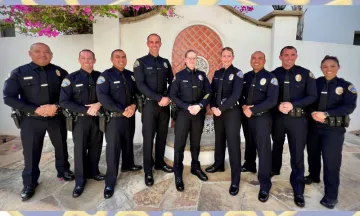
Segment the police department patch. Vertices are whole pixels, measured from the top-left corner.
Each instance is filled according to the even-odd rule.
[[[132,74],[131,77],[134,82],[135,80],[135,78]]]
[[[271,84],[276,85],[277,87],[278,83],[277,77],[276,79],[275,77],[271,79]]]
[[[56,70],[56,74],[57,76],[61,76],[61,74],[59,70]]]
[[[238,71],[237,75],[239,78],[243,78],[243,73],[240,69],[240,71]]]
[[[198,77],[202,82],[203,78],[202,75],[199,75]]]
[[[168,66],[166,62],[164,62],[164,67],[167,68],[168,68]]]
[[[336,94],[339,95],[343,94],[343,88],[341,87],[337,87],[335,90]]]
[[[105,78],[102,76],[100,76],[97,80],[97,84],[101,84],[105,82]]]
[[[355,87],[351,84],[350,86],[349,84],[348,90],[353,93],[356,94],[357,94],[357,91]]]
[[[71,83],[69,79],[65,78],[65,80],[64,78],[61,84],[61,87],[66,87],[70,85]]]
[[[262,85],[265,85],[266,83],[266,79],[264,78],[263,77],[260,81],[261,86]]]
[[[315,79],[315,78],[314,74],[310,71],[309,72],[309,76],[314,79]]]
[[[299,74],[298,73],[295,77],[295,79],[298,83],[299,82],[302,80],[302,76]]]
[[[229,75],[229,80],[233,80],[234,75],[232,74]]]
[[[139,66],[140,64],[138,60],[136,60],[133,67],[135,68]]]

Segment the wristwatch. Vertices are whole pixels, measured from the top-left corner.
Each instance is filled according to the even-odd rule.
[[[324,114],[326,118],[329,117],[329,116],[328,112],[324,112]]]
[[[203,106],[200,102],[198,105],[199,105],[202,110]]]

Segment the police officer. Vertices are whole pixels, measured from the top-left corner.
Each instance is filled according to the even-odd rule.
[[[150,34],[147,39],[147,45],[149,49],[149,54],[136,60],[134,64],[134,73],[136,81],[136,84],[140,92],[146,97],[142,115],[142,120],[143,126],[142,130],[143,138],[143,163],[145,175],[145,184],[148,186],[152,186],[154,182],[152,171],[153,166],[157,170],[162,170],[165,172],[169,173],[173,172],[173,168],[164,162],[164,156],[168,130],[168,125],[170,117],[170,110],[169,105],[170,101],[169,96],[169,91],[167,88],[167,84],[169,84],[169,89],[174,76],[172,70],[170,63],[168,60],[159,56],[159,50],[161,46],[161,39],[159,35],[155,34]],[[153,141],[156,133],[155,150],[155,162],[152,156],[153,148]]]
[[[136,104],[135,95],[137,91],[135,80],[132,72],[126,69],[127,60],[125,52],[120,49],[115,49],[111,55],[111,60],[113,64],[113,67],[104,71],[98,79],[96,87],[98,100],[108,114],[109,120],[106,127],[105,136],[107,144],[106,147],[106,158],[107,168],[104,193],[104,198],[111,198],[113,194],[118,174],[120,156],[121,150],[123,145],[127,145],[132,130],[130,126],[130,119],[134,114],[136,110]]]
[[[256,146],[259,158],[259,169],[258,178],[260,185],[260,189],[258,197],[259,201],[266,202],[269,197],[269,192],[272,186],[271,179],[271,140],[272,116],[270,110],[276,105],[278,98],[278,81],[273,74],[264,69],[264,66],[266,61],[264,53],[260,51],[256,51],[251,56],[250,64],[253,70],[244,74],[244,89],[241,103],[244,115],[246,116],[248,125],[247,130],[243,132],[247,134],[250,142],[249,145]]]
[[[242,71],[232,65],[232,63],[234,58],[233,49],[229,47],[222,48],[221,56],[223,68],[215,72],[211,85],[214,96],[211,99],[210,107],[214,115],[215,137],[215,154],[214,152],[215,163],[204,170],[209,173],[224,172],[224,162],[226,146],[226,142],[228,143],[231,171],[231,183],[229,193],[234,196],[238,194],[239,188],[241,169],[240,131],[241,123],[241,112],[238,103],[237,103],[241,96],[243,85],[243,75]]]
[[[340,66],[337,58],[332,56],[325,56],[321,63],[321,69],[324,75],[316,79],[317,91],[319,96],[315,103],[310,107],[311,117],[312,119],[309,124],[309,131],[307,147],[308,155],[309,169],[310,175],[304,178],[309,185],[313,182],[320,182],[321,156],[323,157],[325,194],[320,203],[327,208],[333,209],[338,201],[338,190],[340,182],[339,176],[342,157],[342,148],[344,141],[344,135],[349,124],[349,115],[356,109],[357,93],[356,88],[349,82],[336,76]]]
[[[100,72],[94,70],[94,65],[96,61],[94,53],[90,50],[85,49],[80,51],[78,60],[81,66],[81,69],[70,74],[63,80],[61,85],[60,102],[61,107],[69,110],[76,119],[74,123],[73,130],[75,170],[76,175],[75,182],[75,187],[72,195],[74,198],[78,197],[83,193],[86,182],[86,177],[92,178],[98,181],[101,181],[105,179],[104,175],[100,173],[98,166],[102,149],[103,135],[99,128],[99,118],[98,116],[101,105],[98,101],[96,95],[96,81],[100,75]]]
[[[35,193],[35,189],[38,185],[38,179],[40,175],[39,165],[45,134],[47,131],[51,141],[55,149],[55,163],[58,174],[57,177],[62,178],[66,181],[74,180],[73,172],[69,170],[70,166],[68,160],[67,141],[67,134],[64,117],[60,114],[59,103],[60,86],[63,79],[68,73],[60,67],[50,63],[52,58],[52,53],[49,47],[43,43],[36,43],[31,45],[29,55],[32,59],[31,63],[26,64],[19,67],[12,71],[10,76],[5,82],[3,92],[5,104],[20,111],[23,115],[20,125],[25,166],[22,175],[24,188],[21,193],[21,197],[23,201],[30,199]]]
[[[181,191],[185,190],[182,178],[184,151],[188,135],[190,132],[190,149],[192,158],[191,167],[191,173],[203,181],[207,181],[209,179],[201,169],[198,158],[200,151],[200,142],[203,129],[206,112],[206,106],[210,103],[211,95],[211,87],[205,73],[196,69],[195,68],[197,58],[197,54],[192,50],[188,50],[185,55],[185,60],[186,68],[176,74],[171,88],[170,95],[171,100],[175,102],[176,106],[180,109],[175,124],[174,169],[176,190]]]
[[[282,62],[282,66],[277,68],[272,72],[278,80],[279,86],[279,92],[278,105],[274,111],[274,124],[272,134],[273,143],[272,158],[272,175],[279,175],[281,166],[283,147],[286,133],[288,138],[291,161],[291,171],[290,182],[292,186],[294,194],[294,201],[297,206],[301,207],[305,207],[304,192],[304,151],[308,127],[308,121],[306,115],[306,108],[314,102],[317,97],[315,77],[311,71],[295,64],[297,57],[297,51],[295,47],[291,46],[285,46],[280,53],[280,59]]]

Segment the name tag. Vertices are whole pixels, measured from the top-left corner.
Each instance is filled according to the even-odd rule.
[[[246,82],[247,81],[242,82],[245,84]]]
[[[30,80],[34,78],[31,76],[27,76],[29,77],[24,77],[24,80]]]
[[[41,87],[45,87],[49,85],[47,84],[42,84]]]
[[[146,67],[146,69],[152,69],[152,67]]]
[[[83,85],[83,84],[77,84],[76,87],[84,86]]]
[[[115,81],[112,83],[116,84],[120,83],[120,81]]]
[[[220,79],[218,78],[212,78],[215,79]]]
[[[183,80],[183,82],[188,82],[188,80]]]

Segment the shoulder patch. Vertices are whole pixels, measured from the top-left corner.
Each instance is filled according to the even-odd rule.
[[[99,78],[98,78],[96,83],[99,84],[101,84],[105,82],[105,78],[103,76],[99,76]]]
[[[244,76],[242,71],[240,69],[237,73],[237,75],[239,78],[243,78],[243,76]]]
[[[140,64],[138,60],[136,60],[133,66],[135,68],[139,66]]]
[[[357,91],[355,87],[351,84],[350,84],[348,88],[349,91],[355,94],[357,94]]]
[[[309,76],[314,79],[315,79],[315,78],[314,74],[310,71],[309,72]]]
[[[65,78],[65,80],[64,78],[61,84],[61,87],[66,87],[70,85],[71,83],[69,79]]]
[[[277,77],[276,79],[275,77],[271,79],[271,84],[276,85],[277,87],[278,83]]]

